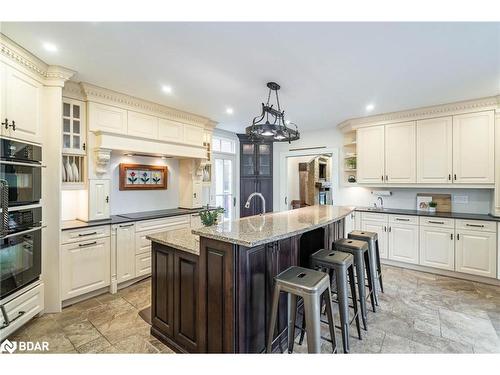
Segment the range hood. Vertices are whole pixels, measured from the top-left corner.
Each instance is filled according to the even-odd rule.
[[[114,151],[119,151],[123,153],[140,154],[148,154],[152,156],[162,156],[176,158],[191,158],[206,159],[206,149],[201,146],[194,146],[163,141],[146,139],[111,133],[100,131],[94,132],[95,138],[95,144],[96,148]]]

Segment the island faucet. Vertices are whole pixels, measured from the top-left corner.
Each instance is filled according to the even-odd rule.
[[[250,207],[250,203],[253,197],[256,196],[260,197],[262,201],[262,205],[263,211],[261,214],[261,215],[265,213],[266,213],[266,207],[265,198],[261,193],[255,192],[250,194],[244,206],[245,208],[249,208]]]

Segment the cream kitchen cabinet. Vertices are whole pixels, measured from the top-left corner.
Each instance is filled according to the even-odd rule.
[[[358,129],[356,138],[357,140],[357,169],[358,183],[372,183],[377,184],[384,183],[385,169],[385,141],[384,126],[374,126]]]
[[[420,265],[454,271],[455,269],[455,239],[454,228],[447,227],[437,224],[432,226],[420,226],[419,237],[420,242],[419,249],[420,247],[419,253],[420,257],[419,262]]]
[[[62,150],[63,154],[80,155],[86,155],[86,121],[85,116],[86,110],[85,103],[81,101],[67,98],[63,98],[63,138],[62,142],[63,146]]]
[[[116,225],[116,265],[117,283],[119,283],[132,279],[136,277],[136,258],[135,235],[135,223],[125,223]]]
[[[62,286],[62,300],[66,300],[110,285],[110,237],[96,238],[88,237],[86,240],[62,245],[61,254]]]
[[[385,126],[385,183],[416,183],[416,148],[415,121],[411,122],[398,123]]]
[[[460,220],[456,220],[456,265],[455,270],[459,272],[488,277],[496,277],[497,237],[495,222],[483,222]]]
[[[453,182],[459,183],[480,184],[494,184],[494,169],[494,111],[484,111],[475,113],[453,116]]]
[[[184,124],[180,123],[180,122],[159,118],[158,129],[158,139],[162,141],[166,141],[180,143],[184,143]]]
[[[41,143],[41,125],[42,97],[43,85],[39,82],[23,73],[3,63],[0,63],[0,101],[1,135],[29,142]]]
[[[100,180],[91,179],[89,182],[89,191],[88,212],[89,220],[99,220],[106,219],[110,217],[110,205],[109,201],[110,191],[110,180]]]
[[[132,111],[127,111],[127,135],[134,136],[149,139],[158,139],[158,118],[154,116],[144,114]]]
[[[452,116],[417,121],[416,126],[416,145],[417,149],[416,154],[417,183],[430,184],[447,184],[452,183],[453,165],[453,152],[452,147],[453,143],[452,130]]]
[[[389,215],[388,238],[389,236],[388,255],[388,259],[403,262],[415,264],[419,264],[419,232],[418,221],[416,217],[408,216],[404,216]]]
[[[361,229],[365,231],[373,232],[377,233],[378,237],[379,251],[381,259],[388,259],[388,216],[385,214],[363,212],[357,214],[361,214]]]
[[[204,136],[204,129],[200,127],[185,124],[184,127],[184,143],[191,145],[198,146],[203,146]]]
[[[102,131],[120,134],[122,135],[127,134],[127,125],[128,119],[127,110],[116,107],[93,102],[88,102],[88,115],[89,131]]]

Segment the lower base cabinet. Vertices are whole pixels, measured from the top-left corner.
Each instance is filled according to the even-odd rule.
[[[374,221],[368,220],[363,220],[361,226],[362,230],[377,233],[378,237],[378,241],[379,247],[380,258],[384,259],[388,259],[388,248],[387,223],[385,222]]]
[[[61,262],[62,274],[62,299],[64,300],[78,296],[110,285],[110,236],[103,238],[99,238],[68,244],[62,246]]]
[[[128,223],[126,224],[119,224],[116,228],[116,247],[117,251],[116,258],[116,266],[117,282],[119,283],[130,280],[136,277],[136,259],[135,236],[135,223]]]
[[[488,277],[496,277],[496,233],[476,231],[457,230],[456,237],[456,271],[476,275]]]
[[[200,320],[198,316],[199,310],[198,306],[199,300],[199,282],[198,278],[199,272],[199,256],[154,243],[153,250],[152,265],[154,269],[152,281],[152,325],[166,340],[171,339],[171,344],[175,346],[178,350],[192,353],[199,352],[199,324]]]
[[[455,270],[455,246],[454,229],[429,226],[421,226],[419,235],[420,241],[420,259],[419,264],[425,266],[443,269],[453,271]]]
[[[414,264],[418,264],[419,260],[418,233],[418,226],[409,224],[390,224],[389,229],[389,253],[388,258],[392,260]]]

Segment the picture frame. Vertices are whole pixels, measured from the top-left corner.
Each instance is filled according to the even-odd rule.
[[[120,163],[119,168],[119,190],[156,190],[167,189],[168,170],[168,166],[161,166],[137,164]]]

